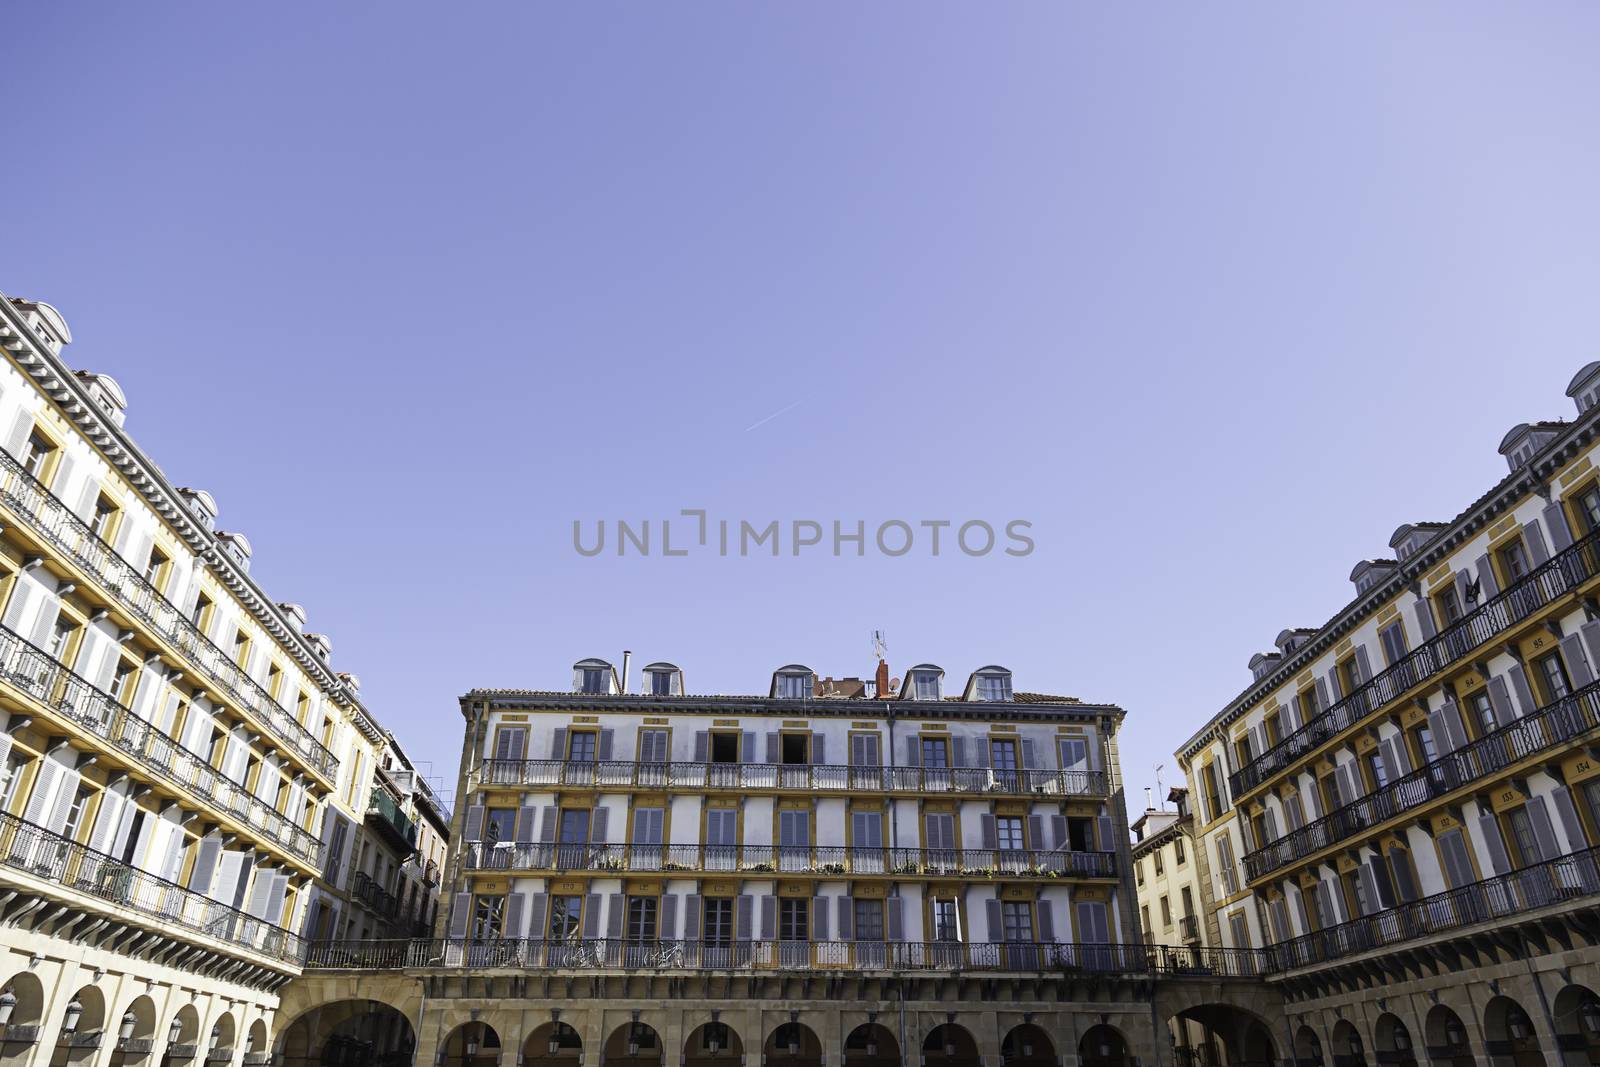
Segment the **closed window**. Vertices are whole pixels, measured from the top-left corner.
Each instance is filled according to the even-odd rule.
[[[1519,536],[1498,551],[1507,586],[1521,580],[1530,573],[1531,569],[1525,545]]]
[[[1020,850],[1024,849],[1023,820],[1019,817],[998,817],[996,821],[997,843],[999,850]]]
[[[990,747],[991,765],[996,770],[1014,770],[1018,768],[1017,741],[1009,739],[996,739],[989,742]]]
[[[1497,727],[1497,723],[1491,699],[1486,691],[1481,689],[1470,696],[1468,701],[1472,716],[1475,720],[1479,730],[1479,737],[1492,733]]]
[[[1393,665],[1405,657],[1407,652],[1403,626],[1400,622],[1396,622],[1381,630],[1379,636],[1386,660],[1389,665]]]
[[[112,535],[116,517],[118,513],[117,506],[104,496],[99,496],[96,500],[94,513],[91,523],[94,533],[103,541],[109,541]]]
[[[1384,789],[1392,778],[1385,764],[1381,752],[1375,750],[1367,756],[1368,768],[1373,780],[1375,789]]]
[[[1002,926],[1003,940],[1008,943],[1031,943],[1033,939],[1033,927],[1031,906],[1027,902],[1007,901],[1002,903]]]
[[[672,695],[673,685],[673,676],[671,672],[665,671],[650,672],[650,690],[652,695],[659,696],[667,696]]]
[[[638,758],[639,763],[666,763],[669,755],[669,732],[663,729],[648,729],[640,731]]]
[[[490,843],[513,840],[515,835],[516,808],[494,808],[487,811],[484,832],[485,839]]]
[[[1159,898],[1159,904],[1163,927],[1168,928],[1172,926],[1172,917],[1169,898],[1164,895]]]
[[[851,838],[853,846],[857,848],[881,848],[883,843],[882,824],[882,813],[874,811],[869,812],[851,812]]]
[[[565,844],[578,844],[587,842],[589,836],[590,812],[586,809],[563,809],[560,814],[559,841]]]
[[[787,699],[803,699],[812,695],[811,690],[810,676],[801,674],[779,675],[778,682],[778,696]]]
[[[1161,849],[1156,849],[1152,855],[1152,859],[1155,875],[1159,877],[1164,874],[1164,862]]]
[[[1417,751],[1421,757],[1421,761],[1425,765],[1433,762],[1439,757],[1430,727],[1424,725],[1414,728],[1411,735]]]
[[[1600,529],[1600,487],[1592,485],[1579,494],[1575,502],[1575,509],[1582,532],[1586,535]]]
[[[706,942],[716,944],[727,944],[733,941],[733,908],[734,902],[732,898],[706,898],[704,902],[704,914],[703,935]]]
[[[779,902],[779,940],[794,942],[803,942],[809,939],[808,902],[805,898],[782,898]]]
[[[572,762],[595,762],[597,754],[597,734],[593,731],[569,731],[568,738],[568,760]]]
[[[1530,816],[1525,807],[1519,807],[1507,813],[1506,822],[1511,832],[1509,836],[1514,853],[1512,858],[1517,866],[1526,866],[1539,862],[1540,855]]]
[[[921,745],[922,767],[940,769],[949,767],[949,754],[948,741],[943,738],[922,738]]]
[[[737,812],[732,809],[709,809],[706,814],[706,843],[710,846],[732,847],[737,845]]]
[[[22,467],[37,480],[45,481],[49,460],[55,450],[55,446],[36,432],[29,435],[24,445],[19,461]]]
[[[937,673],[930,671],[922,671],[915,674],[914,689],[916,699],[932,701],[940,699],[940,677]]]
[[[1450,627],[1460,620],[1462,613],[1461,606],[1458,600],[1455,587],[1451,584],[1441,591],[1435,599],[1438,609],[1441,627]]]
[[[657,936],[657,916],[658,900],[654,897],[646,897],[630,896],[627,900],[627,936],[629,940],[636,943],[654,941]]]
[[[1184,841],[1182,837],[1174,838],[1174,850],[1176,863],[1181,866],[1186,862],[1186,853]]]
[[[1061,738],[1058,743],[1061,767],[1067,770],[1081,770],[1087,768],[1087,744],[1085,740],[1078,738]]]
[[[854,936],[857,941],[883,941],[884,935],[883,902],[878,900],[858,900],[854,901],[853,911],[854,915]]]
[[[977,681],[977,694],[980,700],[997,702],[1008,701],[1012,698],[1010,677],[1006,675],[981,675]]]
[[[803,811],[779,811],[779,844],[783,847],[803,848],[809,846],[810,842],[809,828],[810,824],[810,813]]]
[[[552,896],[550,902],[549,938],[554,941],[579,938],[581,931],[581,912],[583,897],[576,895],[568,896]]]
[[[77,627],[70,618],[62,616],[55,622],[47,642],[47,652],[58,661],[68,662],[73,648],[73,639],[77,632]]]
[[[1536,670],[1543,686],[1546,702],[1553,702],[1567,696],[1571,691],[1571,685],[1563,662],[1558,652],[1553,651],[1535,661]]]
[[[599,694],[606,692],[605,680],[604,676],[605,672],[603,668],[583,668],[581,674],[581,692],[588,694]]]
[[[472,926],[471,935],[474,939],[487,940],[501,938],[505,898],[502,894],[493,896],[477,896],[473,898]]]

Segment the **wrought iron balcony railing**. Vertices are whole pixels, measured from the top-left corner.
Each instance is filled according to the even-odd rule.
[[[387,826],[390,831],[408,847],[414,848],[417,840],[417,824],[400,807],[396,800],[386,791],[380,787],[375,786],[372,791],[368,810],[368,814],[375,817]]]
[[[1229,776],[1235,801],[1332,737],[1393,702],[1409,690],[1465,658],[1476,649],[1499,636],[1600,573],[1600,530],[1580,539],[1434,637],[1426,641]]]
[[[1200,936],[1198,916],[1186,915],[1179,918],[1179,929],[1181,938],[1185,941],[1191,941],[1198,940]]]
[[[136,915],[136,921],[152,921],[184,928],[284,963],[297,964],[303,953],[301,938],[291,932],[96,851],[9,814],[0,814],[0,866],[97,898]]]
[[[102,1043],[103,1035],[99,1030],[94,1032],[81,1032],[63,1033],[58,1040],[58,1044],[74,1048],[81,1048],[98,1049]]]
[[[153,1038],[130,1038],[119,1038],[116,1045],[116,1050],[132,1058],[137,1058],[148,1055],[154,1050],[155,1042]]]
[[[14,1044],[19,1045],[36,1043],[39,1036],[40,1028],[38,1024],[7,1024],[0,1028],[0,1044]]]
[[[1247,875],[1252,881],[1352,836],[1368,831],[1402,812],[1420,806],[1478,780],[1493,776],[1527,757],[1571,745],[1573,739],[1600,726],[1600,681],[1547,705],[1460,748],[1244,856]]]
[[[352,879],[351,888],[352,894],[383,916],[392,917],[399,911],[399,900],[395,895],[386,889],[364,872],[358,870]]]
[[[411,939],[319,942],[307,944],[305,968],[321,970],[482,969],[509,968],[570,971],[683,971],[794,970],[844,972],[1036,972],[1257,978],[1272,972],[1276,958],[1266,950],[1076,943],[992,943],[856,941],[757,941],[712,942],[689,940],[561,940],[515,939],[476,940],[419,938]]]
[[[195,1044],[189,1043],[187,1044],[172,1044],[167,1047],[166,1057],[174,1061],[185,1061],[193,1059],[199,1050]]]
[[[1318,964],[1426,936],[1500,920],[1548,906],[1600,894],[1600,849],[1588,849],[1530,865],[1515,871],[1453,889],[1276,944],[1269,951],[1276,955],[1276,966],[1284,970]]]
[[[86,729],[162,780],[179,788],[198,802],[224,812],[313,866],[320,864],[322,843],[204,759],[126,708],[121,703],[9,629],[0,626],[0,679]]]
[[[28,528],[93,577],[108,595],[184,655],[186,660],[264,725],[268,730],[320,774],[331,779],[337,771],[337,761],[330,751],[196,626],[194,622],[163,596],[149,581],[5,451],[0,448],[0,503],[20,518]]]
[[[583,844],[466,842],[462,848],[463,866],[469,870],[504,870],[777,873],[802,873],[828,875],[924,875],[978,877],[1115,877],[1117,855],[1113,852],[1025,849],[941,849],[822,846],[593,843]]]
[[[1108,787],[1105,772],[1087,770],[997,770],[989,768],[939,768],[801,764],[531,760],[485,760],[477,772],[478,786],[631,788],[650,789],[720,789],[841,793],[879,792],[915,794],[960,793],[1041,796],[1105,795]]]

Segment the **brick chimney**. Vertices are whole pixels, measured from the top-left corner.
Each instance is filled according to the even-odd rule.
[[[881,699],[890,699],[890,681],[889,670],[885,661],[880,658],[877,665],[875,682],[877,697]]]

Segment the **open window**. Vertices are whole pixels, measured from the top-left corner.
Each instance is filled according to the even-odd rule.
[[[710,735],[708,751],[709,761],[714,764],[734,764],[739,762],[739,754],[740,734],[732,732],[715,732]]]
[[[809,746],[810,738],[808,734],[796,733],[785,733],[780,736],[780,763],[787,765],[804,765],[809,763]]]

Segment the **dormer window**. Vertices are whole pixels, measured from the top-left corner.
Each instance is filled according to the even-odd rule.
[[[1010,702],[1013,698],[1011,672],[1000,667],[987,667],[975,672],[973,688],[968,697],[987,702]]]
[[[573,688],[577,693],[600,695],[612,695],[616,692],[615,683],[615,673],[611,664],[601,659],[586,659],[574,664],[574,675]]]
[[[652,696],[662,697],[683,695],[682,671],[670,663],[658,662],[647,665],[643,670],[645,681],[645,691]]]
[[[920,664],[908,670],[906,680],[901,691],[902,696],[921,701],[939,701],[942,697],[942,688],[943,670],[931,664]]]
[[[604,692],[604,678],[602,668],[584,668],[581,673],[581,693],[598,694]]]
[[[930,672],[923,672],[915,675],[915,690],[916,698],[920,700],[939,700],[940,691],[939,678],[937,674]]]
[[[774,674],[772,690],[772,696],[783,699],[810,699],[814,691],[814,672],[805,666],[796,664],[781,668]]]

